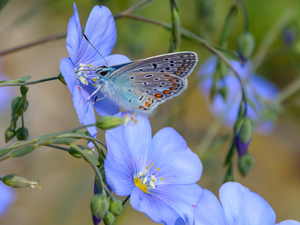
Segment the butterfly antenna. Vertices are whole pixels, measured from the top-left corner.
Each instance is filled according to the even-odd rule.
[[[103,56],[92,44],[88,39],[84,33],[83,35],[84,37],[87,41],[95,50],[103,59],[105,62],[107,67],[108,67],[108,63],[107,62]]]

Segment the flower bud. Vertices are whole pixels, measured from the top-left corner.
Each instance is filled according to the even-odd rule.
[[[239,36],[239,37],[237,41],[237,50],[239,55],[242,60],[242,61],[246,62],[251,56],[254,50],[255,46],[255,40],[252,34],[248,31],[247,31],[243,33]]]
[[[66,84],[65,80],[61,73],[58,75],[58,78],[65,86]]]
[[[15,97],[12,102],[11,107],[12,111],[12,115],[15,115],[17,112],[22,103],[22,99],[24,98],[21,97]]]
[[[225,101],[227,100],[228,91],[227,86],[224,85],[222,88],[220,88],[218,92],[220,93]]]
[[[123,124],[124,123],[124,119],[120,117],[110,116],[102,116],[96,121],[96,125],[99,129],[106,130],[114,128],[119,126]]]
[[[249,153],[245,153],[243,156],[238,159],[238,165],[240,173],[244,176],[246,176],[250,171],[253,165],[255,160],[254,159]]]
[[[15,130],[13,130],[7,129],[5,133],[5,141],[6,143],[12,139],[15,135]]]
[[[25,97],[28,91],[28,87],[24,85],[23,85],[20,87],[20,91],[23,97]]]
[[[28,137],[28,129],[24,127],[19,128],[16,132],[16,136],[19,141],[24,140],[26,140]]]
[[[252,137],[254,130],[253,123],[251,119],[247,117],[239,117],[234,126],[235,143],[239,156],[240,157],[241,157],[246,153]]]
[[[31,187],[33,188],[38,187],[36,188],[41,189],[39,181],[38,182],[34,182],[30,181],[27,179],[15,174],[11,174],[4,176],[2,180],[4,184],[5,184],[11,187],[16,188]]]
[[[109,207],[109,201],[108,197],[104,194],[98,194],[94,195],[91,201],[91,204],[90,204],[92,215],[99,219],[101,219],[105,216],[108,211]]]
[[[108,212],[105,216],[103,220],[104,224],[107,225],[112,225],[115,219],[115,216],[112,214],[114,213]]]
[[[78,152],[72,147],[70,147],[68,152],[74,157],[77,158],[82,158],[82,155]],[[93,153],[91,149],[81,145],[77,145],[77,147],[78,147],[86,153],[92,155],[93,155]]]
[[[113,213],[114,216],[119,216],[122,210],[122,202],[118,199],[114,199],[110,201],[110,205],[109,210],[112,214]]]
[[[297,38],[297,29],[293,27],[289,27],[291,28],[286,28],[283,32],[282,37],[283,41],[286,46],[291,47],[295,42]]]

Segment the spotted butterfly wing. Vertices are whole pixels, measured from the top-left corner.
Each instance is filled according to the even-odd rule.
[[[119,105],[126,109],[138,112],[142,112],[150,115],[158,105],[178,95],[186,89],[188,81],[187,78],[191,73],[197,64],[197,54],[193,52],[176,52],[178,53],[173,53],[156,56],[132,62],[124,66],[119,67],[109,75],[103,91],[109,98],[113,100]]]

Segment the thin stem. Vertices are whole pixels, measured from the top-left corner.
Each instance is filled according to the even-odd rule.
[[[56,34],[43,38],[39,40],[35,41],[22,45],[12,48],[6,50],[0,51],[0,56],[2,56],[11,53],[21,50],[37,45],[51,41],[58,40],[66,37],[67,36],[67,32],[63,32],[63,33]]]
[[[238,0],[238,1],[240,4],[242,8],[244,16],[245,24],[245,31],[249,31],[249,18],[248,14],[247,9],[243,1],[244,0]]]
[[[152,1],[153,0],[142,0],[137,3],[133,5],[124,11],[120,13],[115,15],[114,18],[114,19],[118,19],[130,14],[146,4]]]
[[[284,102],[284,101],[290,97],[298,91],[300,90],[300,78],[297,78],[296,80],[290,83],[287,87],[282,90],[277,100],[280,103]]]
[[[129,199],[130,197],[130,195],[128,195],[125,199],[122,204],[123,207]]]
[[[7,156],[6,156],[1,158],[0,157],[0,162],[1,162],[11,157]]]
[[[0,83],[0,87],[9,86],[15,86],[30,85],[40,83],[49,81],[59,79],[59,77],[57,76],[53,77],[52,77],[39,80],[29,82],[17,83],[11,83],[3,82],[5,83]]]
[[[22,113],[21,118],[22,128],[24,128],[24,117]]]
[[[58,149],[65,151],[67,151],[68,153],[69,149],[67,148],[65,148],[60,146],[50,144],[46,145],[46,146]]]
[[[21,50],[37,45],[51,41],[62,39],[62,38],[66,38],[67,34],[67,32],[63,32],[61,33],[52,35],[26,44],[11,48],[6,50],[0,51],[0,56],[2,56],[11,53]],[[114,19],[118,19],[124,17],[124,16],[129,14],[141,7],[152,0],[143,0],[135,4],[126,10],[114,16]],[[84,25],[83,28],[84,30]]]
[[[102,181],[102,177],[100,173],[100,172],[97,167],[90,159],[84,151],[80,149],[77,145],[71,144],[70,143],[70,147],[74,148],[77,152],[79,152],[82,156],[90,165],[93,169],[96,175],[100,182],[99,181],[100,187],[98,187],[99,191],[99,193],[102,193],[103,188]]]

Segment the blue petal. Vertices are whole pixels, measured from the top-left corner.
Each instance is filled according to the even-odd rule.
[[[92,124],[96,122],[95,117],[94,110],[92,104],[90,103],[88,108],[88,112],[87,110],[84,121],[84,125],[87,125]],[[90,134],[90,136],[95,138],[97,134],[97,130],[96,126],[91,126],[93,127],[87,127],[87,129]],[[94,144],[90,142],[88,142],[88,146],[91,148],[95,147],[94,146]]]
[[[80,90],[76,81],[76,76],[73,65],[70,58],[63,58],[60,64],[60,68],[61,72],[72,95],[72,98],[73,104],[78,115],[81,125],[84,121],[86,112],[87,112],[88,106],[85,102],[85,100]]]
[[[15,89],[14,87],[1,87],[0,90],[0,114],[9,109],[13,98],[16,94]],[[6,80],[4,81],[12,80],[0,71],[0,81]]]
[[[209,191],[204,189],[197,203],[195,210],[195,225],[229,225],[223,209],[220,203],[214,194]]]
[[[271,101],[272,100],[276,100],[276,99],[278,96],[279,92],[279,88],[271,82],[266,79],[265,78],[258,75],[252,75],[250,79],[250,83],[252,87],[255,91],[260,97]]]
[[[271,207],[262,197],[255,193],[250,191],[249,189],[236,182],[229,182],[222,185],[219,192],[221,202],[228,220],[229,224],[257,225],[274,225],[275,223],[276,217],[275,213]]]
[[[4,216],[7,212],[9,209],[11,205],[15,200],[16,196],[15,195],[15,191],[11,188],[7,186],[1,182],[0,185],[0,217]]]
[[[298,221],[290,220],[285,220],[287,221],[283,221],[277,224],[278,225],[300,225],[300,223]]]
[[[82,30],[81,28],[79,16],[77,10],[75,2],[73,5],[74,7],[74,15],[70,18],[68,26],[66,43],[67,49],[69,53],[69,55],[74,65],[76,65],[78,53],[82,37]]]
[[[137,115],[135,118],[139,121],[134,125],[130,123],[107,131],[106,134],[106,140],[108,151],[105,163],[106,179],[108,184],[115,194],[123,196],[130,194],[135,186],[133,180],[133,176],[141,171],[144,171],[146,167],[146,153],[150,150],[151,144],[151,129],[149,121],[146,116]],[[117,115],[121,115],[120,113]]]
[[[172,224],[177,225],[181,224],[186,225],[193,224],[194,220],[194,208],[199,197],[200,197],[202,190],[197,184],[191,184],[189,185],[169,185],[159,190],[154,189],[153,193],[149,194],[143,193],[137,186],[133,191],[130,198],[130,202],[133,207],[137,210],[145,213],[152,220],[157,223],[162,223],[170,225]]]
[[[87,37],[91,43],[104,57],[109,56],[116,42],[117,37],[115,23],[112,15],[109,9],[104,6],[95,6],[91,12],[87,22],[86,27],[84,32]],[[96,60],[94,59],[99,57],[98,53],[95,50],[86,40],[83,40],[80,47],[78,62],[88,64],[92,64],[90,63]]]
[[[164,128],[156,133],[153,138],[151,150],[148,154],[147,159],[147,165],[155,164],[149,169],[149,173],[154,175],[158,178],[163,178],[163,181],[159,181],[158,185],[175,184],[189,184],[197,182],[200,178],[202,173],[202,166],[201,162],[199,158],[196,154],[191,151],[186,142],[173,128]],[[156,168],[161,168],[157,172]]]
[[[237,72],[240,77],[241,77],[243,81],[244,80],[250,77],[252,73],[252,64],[249,60],[247,63],[243,64],[242,63],[237,61],[232,60],[230,61],[232,65]],[[230,71],[230,75],[231,75],[235,76],[233,72],[232,71],[231,69]]]
[[[112,66],[125,63],[130,62],[130,59],[127,57],[123,55],[117,54],[113,54],[115,55],[110,55],[106,57],[105,58],[105,62],[103,59],[99,54],[97,58],[96,56],[94,59],[95,60],[90,63],[93,67],[97,66],[101,66],[105,65],[105,67],[108,63],[108,66]]]
[[[104,116],[109,115],[113,115],[119,112],[119,107],[113,101],[106,97],[107,98],[103,98],[105,96],[101,93],[97,96],[99,97],[97,98],[102,100],[100,100],[94,103],[94,106],[99,115]],[[102,98],[104,99],[100,99]]]

